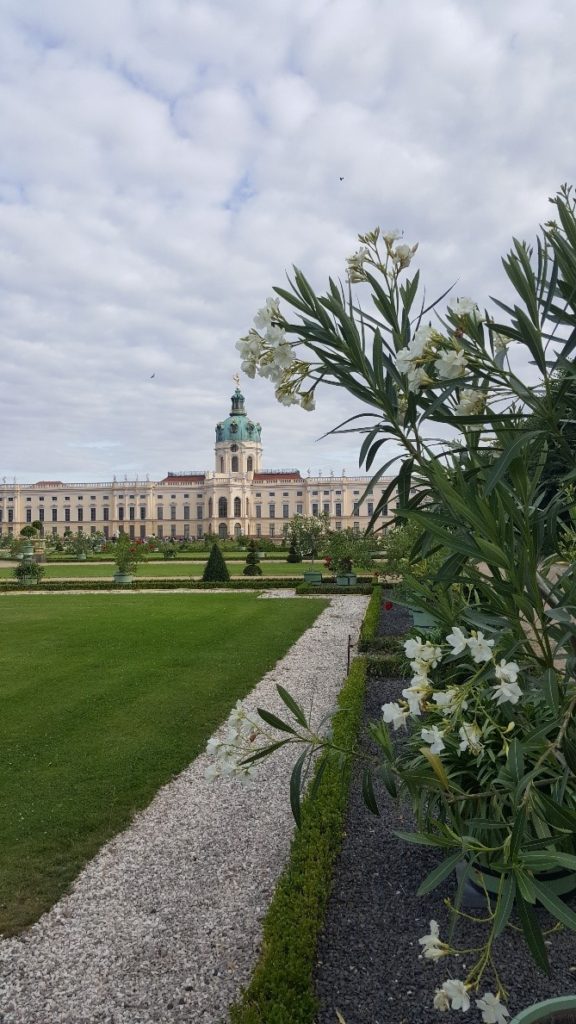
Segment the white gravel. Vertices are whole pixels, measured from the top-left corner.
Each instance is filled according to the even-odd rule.
[[[23,935],[0,942],[0,1024],[141,1024],[183,1022],[198,1024],[219,1024],[249,979],[258,954],[262,921],[287,856],[293,828],[288,796],[288,775],[294,752],[283,752],[263,763],[257,779],[243,786],[236,778],[207,783],[203,775],[208,762],[204,754],[160,792],[125,832],[109,842],[81,873],[72,891]],[[281,710],[275,687],[279,681],[306,707],[312,703],[319,717],[333,705],[345,676],[348,634],[356,641],[368,597],[332,597],[331,604],[277,665],[263,678],[244,702],[250,710],[258,705]]]

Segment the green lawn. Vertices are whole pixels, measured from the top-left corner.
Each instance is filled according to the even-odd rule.
[[[69,578],[111,578],[116,566],[112,563],[90,562],[86,561],[60,564],[46,563],[44,579]],[[151,577],[167,577],[200,578],[204,570],[204,563],[188,563],[169,560],[169,561],[141,563],[138,568],[137,576],[142,578]],[[263,576],[285,576],[300,577],[306,570],[326,571],[323,561],[295,563],[263,561],[260,563]],[[245,562],[226,562],[231,576],[242,576]],[[0,568],[0,578],[9,579],[13,578],[13,568]]]
[[[0,644],[0,930],[10,935],[32,922],[64,892],[83,865],[107,839],[126,826],[136,811],[148,803],[158,788],[195,758],[237,699],[244,697],[327,605],[324,600],[257,601],[255,594],[189,595],[155,593],[143,595],[29,595],[1,597]]]

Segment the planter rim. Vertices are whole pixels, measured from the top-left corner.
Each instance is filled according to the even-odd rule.
[[[555,997],[531,1005],[523,1010],[512,1019],[508,1024],[547,1024],[547,1018],[551,1014],[568,1010],[576,1010],[576,994]]]

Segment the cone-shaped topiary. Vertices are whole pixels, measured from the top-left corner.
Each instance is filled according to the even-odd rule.
[[[210,553],[202,578],[206,582],[224,582],[229,581],[230,577],[229,572],[218,544],[214,541]]]
[[[256,543],[253,539],[249,541],[246,561],[246,565],[242,573],[247,576],[257,576],[262,575],[262,570],[259,564],[260,559],[257,550]]]
[[[302,556],[295,543],[292,543],[289,549],[289,552],[286,561],[289,563],[302,563]]]

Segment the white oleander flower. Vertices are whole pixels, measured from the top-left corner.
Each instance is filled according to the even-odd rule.
[[[439,939],[439,928],[438,923],[434,920],[430,920],[429,925],[430,929],[430,933],[419,939],[419,944],[423,946],[423,956],[427,959],[436,960],[446,955],[448,951],[448,947]]]
[[[440,731],[438,727],[434,725],[430,728],[425,728],[421,730],[421,736],[425,743],[430,744],[431,753],[438,754],[445,749],[445,745],[443,739],[444,734]]]
[[[415,638],[410,638],[404,642],[404,650],[406,657],[410,660],[420,659],[420,653],[424,646],[424,642],[420,636]]]
[[[402,695],[406,700],[409,707],[409,712],[412,716],[417,717],[421,715],[421,703],[429,687],[411,686],[406,688],[402,691]]]
[[[434,383],[423,367],[412,366],[407,372],[406,374],[408,381],[408,390],[413,393],[417,393],[420,389]]]
[[[405,348],[400,350],[397,354],[396,360],[398,371],[403,374],[409,374],[414,368],[414,361],[416,357],[412,351],[410,345]]]
[[[467,362],[465,355],[461,350],[450,348],[442,352],[438,359],[434,362],[434,366],[439,376],[443,379],[453,379],[461,376],[465,373]]]
[[[467,297],[462,297],[458,299],[454,305],[449,307],[452,313],[457,316],[468,316],[476,322],[479,323],[484,319],[477,304],[471,299]]]
[[[460,394],[459,402],[455,409],[455,413],[459,415],[475,415],[481,413],[485,406],[485,393],[471,389],[463,389]]]
[[[435,332],[433,328],[429,325],[421,325],[415,333],[409,347],[415,357],[421,357],[433,340]]]
[[[408,716],[408,712],[404,709],[396,702],[390,702],[382,705],[383,720],[387,723],[392,724],[395,730],[404,725]]]
[[[314,411],[316,406],[314,392],[312,389],[310,391],[302,393],[300,400],[300,407],[306,411]]]
[[[257,366],[257,362],[254,360],[243,360],[241,363],[241,368],[242,372],[246,374],[249,378],[254,379],[256,375]]]
[[[455,1010],[460,1009],[465,1012],[470,1008],[470,1001],[465,984],[460,979],[449,979],[443,983],[442,988],[450,1000],[451,1005],[451,1009]]]
[[[275,391],[275,396],[278,401],[285,406],[290,406],[295,404],[299,404],[299,400],[296,394],[292,391],[281,388],[277,388]]]
[[[425,663],[434,668],[439,664],[442,659],[442,651],[440,647],[433,644],[429,641],[426,641],[422,646],[417,660]]]
[[[401,264],[401,266],[408,266],[411,261],[413,253],[412,247],[406,244],[401,244],[396,247],[392,254],[393,259],[397,262]]]
[[[452,688],[448,690],[433,692],[432,699],[443,714],[449,714],[453,708],[455,698],[457,695],[456,689]]]
[[[501,1004],[499,996],[487,991],[482,998],[476,1000],[476,1007],[481,1010],[483,1024],[506,1024],[506,1020],[510,1015],[506,1007]]]
[[[451,633],[446,636],[446,641],[452,648],[453,655],[459,655],[467,648],[467,638],[464,632],[458,627],[454,627]]]
[[[269,326],[266,331],[265,335],[265,339],[272,348],[276,348],[276,347],[286,343],[286,338],[285,331],[282,327],[276,326]]]
[[[273,319],[278,319],[280,315],[279,304],[279,299],[271,297],[266,299],[265,306],[258,310],[254,319],[254,325],[260,329],[270,327]]]
[[[459,745],[459,750],[463,752],[469,749],[474,754],[482,753],[484,746],[481,741],[482,731],[475,723],[464,723],[459,730],[459,734],[461,741]]]
[[[496,355],[506,350],[512,339],[506,337],[499,333],[495,332],[493,335],[494,345],[494,349]]]
[[[396,228],[387,231],[381,235],[388,246],[394,245],[392,244],[402,237],[402,231]]]
[[[484,662],[490,661],[492,657],[492,650],[495,640],[485,640],[483,632],[479,631],[472,631],[472,635],[468,638],[466,642],[472,656],[473,661],[478,664]]]
[[[519,670],[518,664],[512,661],[507,663],[503,658],[498,665],[496,665],[494,670],[496,678],[500,681],[514,683],[517,681]]]
[[[441,1012],[448,1011],[451,1007],[450,1000],[446,992],[442,989],[437,989],[434,996],[433,1003],[434,1008]]]
[[[496,700],[497,706],[509,701],[512,704],[516,704],[522,695],[522,691],[516,682],[511,682],[501,681],[498,687],[493,687],[493,692],[492,697]]]

